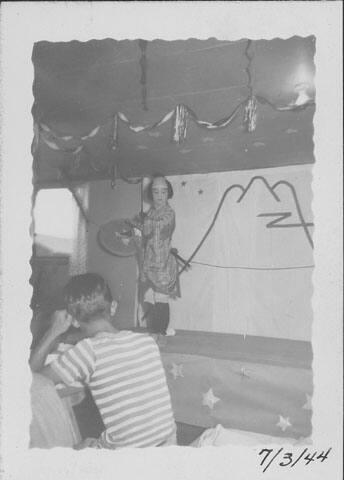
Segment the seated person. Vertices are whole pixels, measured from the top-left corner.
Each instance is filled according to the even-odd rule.
[[[109,448],[162,446],[176,444],[176,428],[165,374],[157,344],[150,335],[116,329],[110,320],[115,307],[109,288],[103,278],[96,274],[89,273],[72,277],[65,288],[66,310],[56,311],[49,329],[33,353],[30,361],[31,369],[48,377],[56,384],[61,382],[68,386],[80,382],[88,386],[105,425],[105,430],[98,439],[86,439],[78,447]],[[44,366],[45,360],[59,337],[68,330],[71,325],[78,327],[85,338],[63,353],[48,365]]]

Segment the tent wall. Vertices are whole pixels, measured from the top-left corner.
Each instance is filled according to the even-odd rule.
[[[87,263],[89,271],[96,272],[103,275],[107,280],[113,293],[116,297],[120,296],[120,304],[117,315],[120,320],[121,326],[126,327],[134,326],[137,270],[137,266],[135,258],[131,257],[127,258],[122,258],[116,257],[107,253],[101,249],[98,243],[97,238],[99,226],[113,219],[120,218],[129,218],[137,213],[140,208],[140,187],[137,185],[129,185],[119,181],[115,188],[111,189],[109,180],[105,181],[100,181],[90,182],[89,197],[89,214],[90,224],[88,230]]]

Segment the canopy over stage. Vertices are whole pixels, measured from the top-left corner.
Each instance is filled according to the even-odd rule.
[[[35,159],[35,183],[63,182],[65,175],[75,180],[92,180],[121,174],[126,177],[139,177],[158,171],[166,175],[175,175],[251,169],[308,163],[313,163],[313,87],[315,38],[294,37],[287,40],[280,39],[255,41],[220,42],[215,39],[176,41],[119,41],[108,39],[98,41],[58,43],[39,42],[35,45],[32,57],[35,71],[33,112],[35,123],[35,141],[33,147]]]

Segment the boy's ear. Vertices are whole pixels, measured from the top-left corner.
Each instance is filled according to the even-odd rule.
[[[78,328],[80,328],[80,323],[74,318],[73,318],[71,323],[73,327]]]

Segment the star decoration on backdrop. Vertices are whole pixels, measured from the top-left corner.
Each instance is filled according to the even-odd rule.
[[[203,393],[202,405],[207,406],[212,410],[213,409],[215,404],[221,399],[217,397],[216,397],[213,392],[212,388],[210,388],[204,395]]]
[[[198,191],[199,196],[200,195],[203,194],[203,190],[201,189],[199,190]]]
[[[310,395],[306,394],[306,402],[302,407],[303,409],[308,410],[312,410],[312,397]]]
[[[279,421],[276,424],[283,432],[288,428],[292,426],[292,425],[289,420],[289,417],[286,417],[286,418],[280,415],[279,417]]]
[[[173,376],[175,381],[177,378],[178,377],[184,377],[183,370],[183,364],[178,364],[172,363],[172,367],[170,370],[170,371]]]

